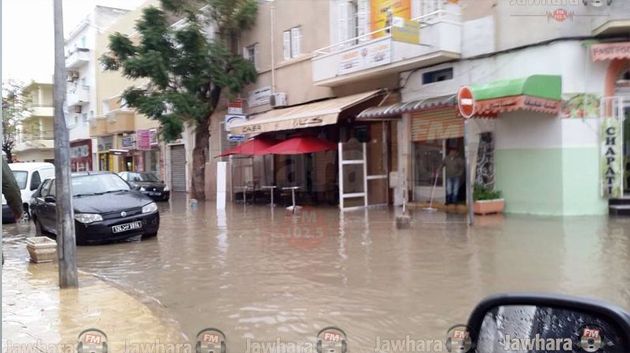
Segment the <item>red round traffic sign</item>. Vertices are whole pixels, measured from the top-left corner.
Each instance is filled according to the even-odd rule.
[[[462,86],[458,91],[457,98],[459,111],[462,116],[467,119],[475,115],[475,102],[472,90],[467,86]]]

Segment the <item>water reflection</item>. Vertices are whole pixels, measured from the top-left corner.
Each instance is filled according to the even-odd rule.
[[[190,338],[204,327],[218,327],[226,333],[229,346],[241,352],[245,349],[245,339],[299,341],[314,335],[323,327],[333,325],[345,330],[354,351],[373,351],[378,338],[443,339],[446,330],[454,324],[465,322],[471,309],[483,296],[500,291],[549,291],[600,298],[630,308],[630,247],[627,220],[602,217],[558,218],[537,218],[516,216],[479,218],[476,228],[468,229],[462,216],[414,210],[412,229],[395,229],[395,214],[385,209],[372,209],[340,214],[336,208],[306,208],[296,215],[287,214],[282,207],[230,205],[223,211],[217,211],[213,204],[200,203],[193,209],[187,199],[174,197],[171,203],[161,204],[162,224],[158,238],[140,242],[78,248],[79,267],[156,298],[179,323]]]

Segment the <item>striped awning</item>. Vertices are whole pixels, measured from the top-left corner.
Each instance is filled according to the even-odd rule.
[[[418,100],[384,106],[370,107],[363,111],[357,116],[357,120],[367,121],[372,120],[391,120],[398,119],[401,114],[448,107],[455,107],[457,104],[455,95],[448,96]]]

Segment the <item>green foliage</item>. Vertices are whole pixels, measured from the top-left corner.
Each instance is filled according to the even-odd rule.
[[[492,200],[501,198],[501,191],[495,190],[480,184],[476,184],[474,188],[473,195],[474,202],[475,201]]]
[[[179,138],[186,122],[206,127],[223,91],[229,95],[236,95],[248,84],[256,81],[256,71],[252,63],[228,49],[229,42],[222,36],[212,39],[213,35],[205,30],[209,15],[219,33],[237,34],[240,30],[251,27],[256,19],[257,5],[256,0],[161,0],[161,8],[153,7],[145,8],[141,17],[136,24],[137,38],[118,33],[110,34],[109,52],[101,57],[100,61],[106,70],[119,71],[127,78],[146,82],[142,87],[128,87],[122,95],[128,106],[161,123],[161,136],[168,141]],[[185,18],[184,24],[176,28],[171,25],[174,18]],[[206,16],[201,16],[200,5],[208,5]]]

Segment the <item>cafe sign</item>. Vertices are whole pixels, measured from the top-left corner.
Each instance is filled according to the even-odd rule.
[[[621,149],[621,125],[617,119],[611,118],[604,118],[601,124],[601,148],[600,169],[602,185],[602,196],[609,198],[615,198],[622,196],[622,185],[623,181],[622,176],[623,167]]]

